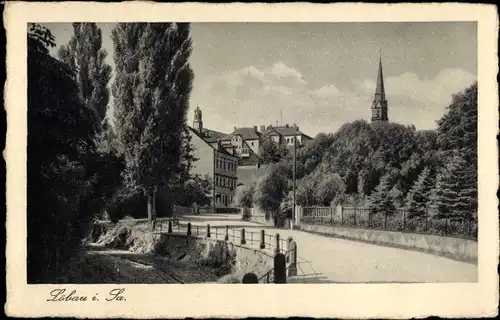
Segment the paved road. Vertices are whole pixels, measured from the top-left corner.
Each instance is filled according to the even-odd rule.
[[[220,214],[198,216],[185,216],[181,219],[181,223],[191,222],[194,227],[204,227],[208,222],[213,230],[216,226],[223,227],[227,225],[231,228],[244,228],[248,230],[257,231],[263,229],[268,233],[274,234],[279,233],[282,238],[292,236],[297,243],[298,250],[299,274],[289,282],[307,283],[381,283],[402,282],[406,283],[425,282],[477,282],[478,270],[476,265],[457,261],[434,255],[413,251],[381,246],[317,235],[296,230],[277,229],[251,222],[241,220],[240,215]]]

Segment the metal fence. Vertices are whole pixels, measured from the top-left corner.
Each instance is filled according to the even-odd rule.
[[[304,207],[301,219],[301,223],[330,226],[343,227],[348,227],[414,233],[466,238],[476,240],[477,238],[477,223],[472,214],[468,218],[460,217],[454,217],[437,219],[430,215],[420,216],[410,216],[407,210],[403,209],[397,209],[392,212],[382,212],[376,213],[372,210],[367,208],[351,207],[343,207],[339,209],[332,207]]]
[[[201,225],[196,225],[184,222],[182,223],[176,222],[175,219],[164,219],[156,222],[155,232],[166,234],[188,235],[188,230],[190,227],[190,236],[200,238],[209,238],[222,241],[228,241],[238,245],[243,245],[254,248],[265,249],[273,253],[279,252],[282,253],[287,253],[288,239],[282,239],[278,233],[275,234],[267,233],[263,229],[258,231],[251,231],[248,229],[237,227],[214,225],[205,224]]]

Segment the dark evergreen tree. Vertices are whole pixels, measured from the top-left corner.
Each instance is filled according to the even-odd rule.
[[[392,197],[390,196],[390,192],[392,188],[390,175],[386,175],[381,178],[380,183],[372,194],[370,198],[370,203],[369,207],[373,213],[380,213],[389,214],[389,215],[393,213],[395,208]]]
[[[460,217],[469,218],[476,204],[477,198],[476,184],[474,170],[469,163],[465,161],[464,157],[456,152],[450,162],[441,170],[437,176],[436,183],[431,195],[431,205],[437,218],[456,217]]]
[[[434,180],[431,175],[431,171],[429,168],[425,168],[420,174],[418,180],[414,184],[409,192],[408,192],[406,204],[406,208],[408,211],[408,219],[416,216],[424,216],[428,214],[428,203],[430,198],[431,191],[434,186]]]
[[[438,121],[438,132],[437,141],[439,145],[439,149],[443,155],[449,159],[453,157],[455,151],[459,150],[465,160],[471,165],[477,168],[477,81],[469,87],[469,88],[453,96],[452,103],[447,107],[448,112]]]

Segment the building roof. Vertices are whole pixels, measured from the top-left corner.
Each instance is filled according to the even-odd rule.
[[[239,135],[245,140],[259,139],[261,134],[259,133],[255,127],[243,127],[239,128],[235,128],[235,130],[228,136],[232,137],[236,135]]]
[[[214,141],[223,139],[227,137],[228,135],[225,133],[220,132],[213,130],[205,128],[202,129],[204,139]]]
[[[238,162],[238,165],[241,166],[246,166],[255,165],[259,163],[260,163],[261,160],[259,156],[254,152],[250,148],[250,156],[248,157],[241,157]]]
[[[214,147],[211,143],[215,142],[218,140],[210,141],[215,138],[208,138],[201,135],[198,131],[193,128],[189,126],[187,126],[193,134],[197,136],[204,141],[204,142],[215,150],[216,150],[226,155],[233,156],[231,157],[240,158],[236,155],[232,154],[226,150],[224,145],[221,146],[223,147],[222,149],[218,149]]]
[[[261,134],[266,135],[274,135],[278,134],[284,136],[291,136],[302,135],[308,137],[306,138],[310,138],[309,136],[303,133],[299,130],[299,128],[294,125],[292,126],[280,126],[276,127],[272,126],[273,127],[267,127],[267,129]]]

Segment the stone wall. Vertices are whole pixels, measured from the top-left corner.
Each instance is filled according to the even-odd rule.
[[[422,234],[397,232],[378,230],[336,227],[316,225],[312,225],[301,223],[299,229],[305,231],[329,235],[341,238],[366,242],[381,245],[391,246],[430,253],[458,260],[477,264],[478,250],[478,245],[476,241],[468,239],[456,238]]]
[[[228,273],[219,279],[218,283],[241,283],[242,276],[248,272],[252,272],[261,277],[273,267],[273,256],[264,251],[242,245],[237,245],[230,242],[208,238],[189,237],[182,235],[177,235],[161,234],[156,247],[156,254],[172,257],[172,258],[183,257],[182,259],[191,259],[200,263],[218,267],[225,265],[229,266]]]

